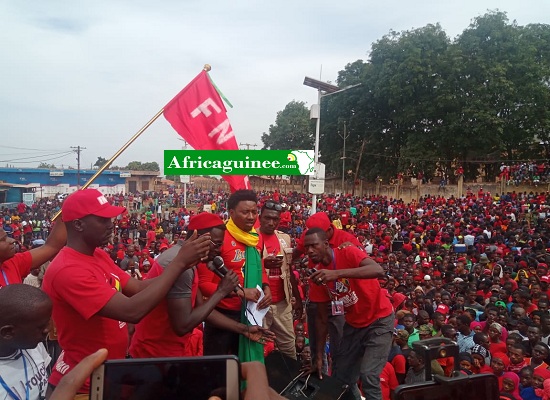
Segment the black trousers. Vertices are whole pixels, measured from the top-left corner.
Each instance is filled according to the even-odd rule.
[[[238,355],[239,345],[239,335],[238,333],[218,328],[207,322],[205,324],[203,339],[203,351],[204,355]],[[217,308],[215,309],[227,317],[241,323],[241,311],[236,311]]]

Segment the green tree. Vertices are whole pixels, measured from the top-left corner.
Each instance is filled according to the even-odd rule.
[[[463,164],[468,180],[478,176],[480,167],[484,168],[489,180],[498,173],[499,161],[530,158],[547,159],[550,153],[550,30],[548,25],[539,24],[522,27],[515,22],[509,22],[505,13],[493,11],[474,19],[457,39],[451,40],[439,24],[402,32],[390,32],[372,45],[369,60],[350,63],[339,73],[338,84],[341,88],[361,81],[362,86],[355,90],[323,98],[321,102],[321,161],[330,166],[327,170],[338,171],[342,152],[342,139],[337,133],[342,131],[342,121],[346,121],[350,135],[346,143],[350,156],[365,143],[360,175],[373,181],[376,176],[390,178],[400,171],[415,176],[421,170],[428,179],[443,171],[449,178],[457,163]]]
[[[53,164],[49,164],[44,162],[40,162],[37,168],[44,169],[54,169],[57,167]]]
[[[124,169],[132,171],[160,171],[160,168],[157,162],[150,162],[142,163],[138,161],[131,161],[127,166],[122,169]]]
[[[100,168],[108,162],[108,160],[102,157],[97,157],[97,161],[95,162],[93,166],[99,168]]]
[[[278,149],[282,150],[287,149],[313,149],[314,145],[315,125],[315,120],[310,119],[309,111],[303,102],[292,101],[285,106],[284,110],[277,112],[275,124],[269,126],[269,134],[263,133],[261,139],[263,143],[263,149],[267,149],[274,150]]]

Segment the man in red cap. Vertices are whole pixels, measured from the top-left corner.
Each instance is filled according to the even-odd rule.
[[[225,329],[242,335],[254,341],[265,339],[264,332],[268,338],[270,333],[257,326],[249,326],[226,317],[215,309],[218,303],[233,292],[239,281],[235,272],[230,270],[219,283],[215,292],[203,303],[203,296],[198,287],[199,283],[198,273],[195,267],[182,272],[163,301],[151,312],[136,325],[129,351],[131,356],[135,358],[173,357],[196,356],[202,355],[202,351],[197,352],[197,346],[202,349],[202,332],[195,328],[205,320],[221,329]],[[211,262],[213,258],[219,255],[226,228],[221,218],[214,214],[203,212],[190,218],[187,239],[191,237],[193,230],[199,235],[210,234],[210,249],[207,259],[202,261],[197,268],[202,269],[207,269],[206,263]],[[155,260],[147,278],[158,277],[177,255],[184,241],[180,240],[176,245],[167,250]],[[197,336],[200,340],[194,340]]]
[[[128,345],[127,322],[137,323],[163,299],[179,275],[192,266],[202,257],[206,257],[210,247],[210,235],[206,234],[198,239],[195,233],[161,275],[154,279],[143,281],[136,280],[120,270],[102,248],[108,244],[113,233],[113,218],[124,212],[125,208],[111,205],[99,190],[85,189],[74,193],[67,197],[62,206],[62,216],[67,229],[67,244],[50,264],[43,281],[43,289],[53,301],[53,318],[56,322],[59,344],[63,350],[56,363],[49,380],[49,392],[59,383],[60,379],[84,358],[101,348],[107,348],[111,359],[125,358]],[[89,380],[78,392],[87,394],[89,390]]]
[[[355,235],[346,231],[337,228],[331,223],[327,214],[321,211],[313,215],[306,220],[306,227],[310,229],[315,227],[323,229],[325,231],[331,247],[337,247],[345,243],[348,243],[356,246],[363,250],[363,247]],[[297,246],[293,255],[293,258],[297,258],[304,253],[303,241],[305,237],[305,231],[301,238],[297,242]]]
[[[308,229],[318,228],[325,231],[329,246],[332,248],[338,248],[350,245],[357,247],[366,253],[356,237],[352,233],[337,229],[331,223],[326,212],[319,212],[309,217],[306,223]],[[310,284],[306,309],[308,324],[311,351],[315,363],[318,352],[317,349],[316,319],[318,303],[322,303],[326,295],[326,289],[318,285]],[[338,352],[345,322],[344,315],[330,315],[328,318],[328,329],[333,366],[334,368],[335,359],[334,355]],[[297,246],[294,251],[293,257],[297,257],[304,252],[304,239],[307,233],[307,230],[302,236],[301,240],[297,241]],[[325,373],[328,369],[325,365],[323,369]],[[320,348],[324,348],[324,344],[319,344]]]
[[[304,244],[311,264],[317,269],[311,276],[312,286],[316,285],[323,288],[324,298],[317,309],[317,344],[326,342],[328,314],[345,316],[345,322],[340,348],[333,356],[337,360],[333,365],[333,375],[350,386],[353,398],[362,399],[356,383],[361,378],[363,394],[369,399],[381,399],[380,376],[391,348],[394,328],[394,310],[388,296],[384,294],[377,279],[385,276],[383,268],[358,248],[351,246],[343,248],[330,248],[323,229],[313,228],[308,231]],[[313,367],[320,375],[323,349],[318,346]]]

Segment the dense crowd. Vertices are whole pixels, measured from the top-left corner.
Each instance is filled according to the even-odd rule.
[[[476,193],[469,191],[462,197],[425,196],[411,203],[380,196],[322,195],[316,209],[328,217],[330,228],[351,234],[363,249],[386,273],[378,280],[395,311],[393,344],[380,380],[385,399],[398,384],[424,381],[425,362],[431,362],[432,373],[450,376],[455,369],[455,359],[424,360],[423,355],[413,349],[416,340],[440,336],[456,341],[460,351],[458,366],[463,374],[491,373],[497,376],[501,395],[517,399],[543,399],[550,395],[550,299],[550,193],[541,192],[490,194],[481,189]],[[127,207],[128,212],[116,218],[113,241],[102,247],[120,268],[139,280],[146,279],[155,259],[172,247],[187,233],[190,220],[205,207],[226,222],[229,216],[227,201],[230,194],[222,191],[205,191],[190,189],[187,200],[197,212],[183,207],[182,193],[119,195],[108,197],[110,203]],[[8,236],[16,240],[20,252],[43,244],[52,228],[51,216],[60,209],[60,200],[43,199],[29,207],[22,203],[15,209],[2,209],[3,226]],[[290,235],[293,248],[302,246],[311,216],[311,196],[298,193],[275,192],[257,192],[259,209],[269,201],[280,205],[279,230]],[[507,181],[520,182],[527,180],[544,182],[548,174],[548,166],[526,163],[518,166],[501,168],[502,175]],[[294,310],[295,345],[297,357],[308,365],[311,361],[307,312]],[[300,303],[307,304],[311,284],[307,258],[300,257],[298,251],[293,259],[293,272],[299,280]],[[43,272],[33,268],[29,281],[40,287]],[[326,345],[325,367],[328,372],[332,367],[331,346]],[[267,343],[266,354],[273,349]]]
[[[546,184],[550,182],[550,166],[548,162],[540,162],[531,161],[511,164],[501,163],[500,170],[499,178],[504,180],[509,185],[513,185],[518,186],[522,184],[528,184],[537,186]]]

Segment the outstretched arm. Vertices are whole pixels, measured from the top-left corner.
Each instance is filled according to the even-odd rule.
[[[51,233],[46,240],[45,244],[40,247],[30,250],[30,253],[32,257],[32,269],[40,266],[52,258],[65,246],[67,239],[67,232],[65,224],[59,217],[55,222]]]

